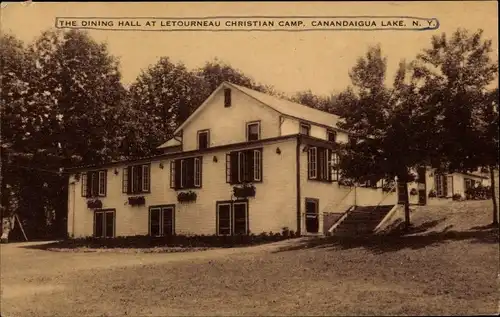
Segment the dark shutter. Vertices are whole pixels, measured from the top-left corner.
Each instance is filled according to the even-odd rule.
[[[236,151],[230,153],[230,169],[231,183],[233,184],[238,183],[238,152]]]
[[[180,188],[181,186],[181,176],[182,172],[181,167],[181,160],[179,159],[177,160],[175,160],[175,188]]]
[[[92,190],[91,194],[93,197],[97,197],[99,192],[99,172],[95,171],[91,173],[92,175]]]
[[[132,193],[132,187],[133,189],[132,182],[132,181],[134,177],[132,174],[133,171],[132,166],[128,166],[127,168],[128,172],[127,193]]]
[[[246,161],[247,165],[246,172],[246,176],[245,180],[248,181],[254,181],[254,152],[253,150],[249,150],[247,151],[246,152]]]
[[[317,178],[320,180],[325,180],[325,171],[326,173],[325,166],[325,149],[323,148],[319,148],[318,146],[316,155],[317,157],[317,163],[318,161],[317,168]]]
[[[95,212],[94,217],[94,236],[99,238],[104,236],[104,213],[102,212]]]
[[[85,197],[91,197],[92,193],[92,186],[93,188],[92,179],[92,172],[87,172],[86,175],[87,183]]]

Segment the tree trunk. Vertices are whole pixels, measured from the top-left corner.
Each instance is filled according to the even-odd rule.
[[[404,205],[405,223],[404,229],[409,230],[411,224],[410,219],[410,209],[409,202],[408,187],[408,182],[401,177],[397,178],[402,180],[400,182],[398,179],[398,204],[402,204]]]
[[[493,204],[493,221],[492,225],[497,226],[499,225],[498,216],[498,208],[496,195],[496,191],[495,186],[496,186],[495,181],[495,175],[494,168],[490,166],[491,191],[491,193]]]

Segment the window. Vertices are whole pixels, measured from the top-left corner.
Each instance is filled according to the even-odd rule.
[[[325,181],[329,182],[338,181],[339,177],[339,170],[338,166],[339,162],[339,158],[337,153],[333,153],[331,149],[324,148],[318,147],[310,147],[308,150],[308,178],[312,180],[316,180]]]
[[[260,138],[260,122],[250,122],[252,123],[247,123],[246,127],[247,129],[246,133],[247,139],[247,141],[252,141],[259,140]]]
[[[202,188],[202,157],[192,157],[188,158],[179,159],[171,161],[171,180],[171,188],[178,189],[183,189]]]
[[[300,126],[300,134],[306,135],[310,135],[310,125],[305,123],[301,123]]]
[[[336,131],[331,130],[327,130],[327,139],[330,143],[331,142],[335,143],[336,141],[337,135]]]
[[[150,236],[166,236],[174,234],[174,213],[175,209],[174,206],[156,206],[150,208],[149,213],[149,232]]]
[[[125,167],[123,170],[122,187],[122,192],[124,193],[131,194],[146,193],[150,192],[150,184],[151,180],[150,173],[150,164],[143,164],[141,165],[137,165]]]
[[[217,203],[217,227],[216,231],[218,235],[243,235],[248,234],[248,201],[236,201],[234,202],[221,202]]]
[[[226,154],[226,182],[232,184],[237,184],[245,182],[258,182],[262,181],[262,149],[248,149],[250,150],[234,151]]]
[[[203,131],[198,131],[198,149],[206,149],[210,146],[209,130],[201,130]]]
[[[446,183],[446,179],[444,175],[440,174],[436,174],[435,179],[436,193],[438,197],[442,197],[445,196],[446,190],[445,191]]]
[[[96,210],[94,214],[94,237],[101,238],[111,238],[115,236],[115,210]]]
[[[101,170],[99,171],[91,171],[84,173],[83,172],[81,176],[82,182],[82,197],[105,197],[107,188],[107,170]]]
[[[469,190],[474,188],[475,184],[475,181],[472,179],[466,178],[464,179],[465,183],[465,190]]]
[[[224,107],[230,107],[231,105],[231,89],[227,88],[225,88],[224,91]]]

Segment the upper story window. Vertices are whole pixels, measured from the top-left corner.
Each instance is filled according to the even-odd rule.
[[[83,172],[81,176],[82,182],[82,197],[105,197],[107,189],[107,170],[100,170],[96,171],[91,171],[84,173]]]
[[[306,135],[310,135],[310,130],[311,126],[309,124],[305,123],[300,123],[300,134]]]
[[[337,136],[337,132],[333,130],[329,130],[331,129],[327,130],[327,140],[330,142],[336,142]]]
[[[146,193],[150,192],[150,184],[151,180],[150,171],[150,164],[137,164],[139,165],[134,165],[123,168],[122,181],[122,192],[124,193],[131,194]]]
[[[170,170],[170,183],[171,188],[178,189],[185,189],[202,188],[202,157],[192,157],[188,158],[178,159],[171,161]]]
[[[226,182],[232,184],[237,184],[247,182],[262,182],[262,149],[250,149],[246,150],[234,151],[226,154]]]
[[[338,181],[339,177],[339,158],[337,153],[333,153],[331,149],[324,148],[318,147],[310,147],[308,150],[308,179],[313,180],[325,181],[329,182]]]
[[[210,143],[210,131],[208,130],[200,130],[202,131],[198,131],[198,149],[205,149],[209,147]]]
[[[224,91],[224,107],[230,107],[232,103],[231,96],[231,89],[229,88],[225,88]]]
[[[246,131],[247,141],[252,141],[259,140],[260,138],[260,122],[258,121],[256,122],[248,122],[246,125]]]

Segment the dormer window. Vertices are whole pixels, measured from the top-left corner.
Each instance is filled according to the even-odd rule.
[[[246,130],[247,141],[255,141],[260,139],[260,122],[256,121],[258,122],[250,122],[246,124]]]
[[[331,142],[335,143],[336,141],[337,135],[336,131],[332,130],[328,130],[327,133],[327,139],[330,143]]]
[[[202,150],[203,149],[207,149],[209,146],[210,139],[209,134],[209,130],[200,130],[202,131],[198,131],[198,149]]]
[[[310,135],[310,125],[306,123],[301,123],[300,126],[300,134],[306,135]]]
[[[224,91],[224,107],[230,107],[231,105],[231,89],[227,88],[225,88]]]

